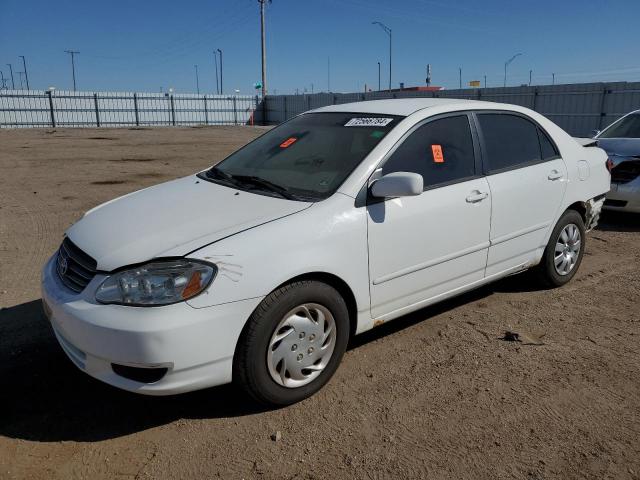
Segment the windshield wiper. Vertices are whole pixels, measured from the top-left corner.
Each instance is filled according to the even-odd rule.
[[[278,194],[284,198],[292,200],[298,200],[298,198],[294,195],[286,188],[259,177],[254,176],[242,175],[234,175],[224,174],[229,176],[232,181],[238,181],[242,183],[256,186]]]

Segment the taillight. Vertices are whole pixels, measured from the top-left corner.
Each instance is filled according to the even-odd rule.
[[[607,158],[606,162],[606,166],[607,170],[611,173],[613,168],[613,161],[609,158]]]

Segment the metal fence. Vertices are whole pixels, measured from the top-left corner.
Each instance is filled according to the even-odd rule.
[[[630,111],[640,109],[640,82],[617,82],[615,83],[599,83],[517,87],[445,90],[434,92],[423,92],[409,91],[353,93],[343,94],[325,93],[310,95],[288,95],[268,96],[265,104],[260,106],[269,124],[278,124],[304,111],[328,105],[378,99],[393,98],[423,97],[468,99],[508,103],[524,106],[544,115],[574,136],[587,136],[594,130],[600,130]]]
[[[72,127],[190,125],[278,124],[304,111],[329,105],[377,99],[423,97],[472,99],[516,104],[530,108],[546,116],[574,136],[588,136],[593,130],[602,129],[629,111],[640,109],[640,82],[617,82],[496,88],[445,90],[430,92],[407,91],[354,93],[323,93],[308,95],[269,95],[264,101],[257,96],[238,96],[182,94],[42,91],[6,90],[0,91],[0,128],[41,127]]]
[[[108,127],[129,126],[228,125],[252,124],[259,99],[255,96],[241,96],[147,93],[42,91],[32,90],[0,90],[0,128],[49,127]]]

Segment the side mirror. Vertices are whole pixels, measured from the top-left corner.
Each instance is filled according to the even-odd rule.
[[[595,129],[590,132],[590,138],[595,138],[600,132],[601,134],[601,130],[597,129]]]
[[[376,181],[371,187],[371,192],[372,196],[377,198],[398,197],[413,196],[420,195],[423,191],[423,177],[417,173],[405,172],[395,172],[386,175]]]

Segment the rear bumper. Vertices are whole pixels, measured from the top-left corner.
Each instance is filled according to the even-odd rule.
[[[75,294],[63,286],[56,274],[53,256],[42,270],[42,292],[43,306],[62,349],[77,367],[93,377],[117,387],[134,392],[152,395],[170,395],[227,383],[232,380],[232,361],[236,345],[245,322],[261,299],[257,298],[204,308],[193,308],[185,302],[161,307],[148,308],[97,304],[91,297],[96,285],[103,278],[95,277],[82,294]],[[167,369],[159,380],[147,382],[136,381],[115,372],[112,364],[143,369]],[[115,368],[120,372],[132,370]]]
[[[640,213],[640,177],[637,177],[636,179],[628,183],[620,184],[612,182],[610,191],[606,196],[606,200],[603,208],[608,210]]]

